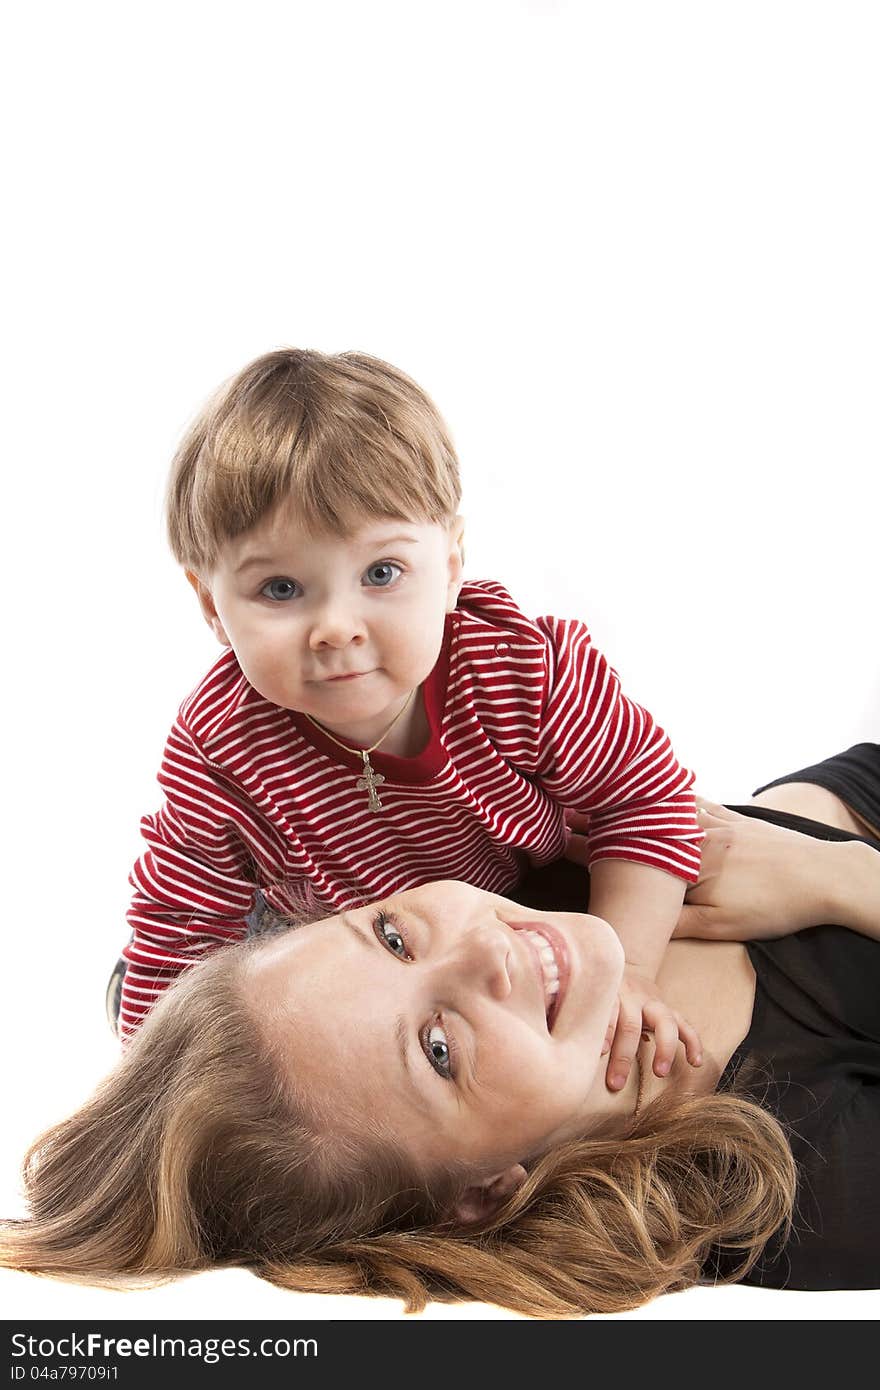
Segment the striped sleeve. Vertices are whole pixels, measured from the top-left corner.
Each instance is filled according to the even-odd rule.
[[[160,811],[142,818],[141,829],[147,847],[129,875],[134,892],[127,918],[133,937],[123,953],[128,965],[123,985],[120,1016],[120,1036],[125,1043],[164,990],[186,968],[220,945],[244,937],[255,894],[254,853],[247,840],[260,835],[267,858],[272,846],[266,842],[266,827],[258,823],[246,804],[212,767],[183,723],[178,720],[169,736],[158,780],[166,796]]]
[[[698,879],[702,833],[697,824],[692,773],[678,762],[665,732],[646,710],[623,694],[618,675],[592,643],[587,628],[580,622],[541,617],[537,621],[547,641],[547,674],[538,777],[544,789],[564,806],[588,814],[587,844],[589,865],[603,859],[622,859],[658,868],[692,883]]]

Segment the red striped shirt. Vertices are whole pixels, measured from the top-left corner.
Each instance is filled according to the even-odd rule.
[[[133,897],[120,1023],[123,1040],[132,1033],[152,1004],[178,973],[224,942],[243,938],[257,887],[273,909],[326,916],[435,879],[456,878],[502,895],[517,882],[525,859],[540,865],[560,857],[565,844],[564,807],[587,813],[589,862],[611,857],[646,864],[693,882],[697,879],[701,833],[697,826],[691,774],[677,762],[667,737],[648,712],[623,694],[617,674],[593,645],[584,623],[553,618],[526,619],[503,587],[493,582],[465,583],[455,612],[448,616],[441,655],[423,690],[431,737],[421,755],[408,760],[373,752],[372,766],[384,776],[381,813],[373,814],[357,781],[363,767],[299,714],[266,702],[247,682],[231,650],[225,653],[182,706],[168,740],[159,776],[166,802],[140,823],[148,847],[132,871]]]

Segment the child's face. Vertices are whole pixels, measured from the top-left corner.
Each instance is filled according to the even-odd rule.
[[[440,652],[446,613],[454,609],[461,584],[460,520],[447,525],[386,519],[368,522],[351,537],[306,533],[286,507],[270,515],[248,532],[227,543],[212,573],[203,582],[190,574],[206,618],[221,643],[232,647],[248,681],[269,702],[310,715],[335,733],[365,744],[380,736],[405,699],[431,673]]]

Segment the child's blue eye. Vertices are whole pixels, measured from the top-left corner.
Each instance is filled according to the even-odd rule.
[[[391,562],[380,562],[370,566],[365,573],[368,583],[377,587],[388,587],[401,572],[401,567]]]
[[[278,601],[285,601],[294,597],[298,587],[295,582],[285,578],[277,578],[266,583],[260,591],[263,596]]]

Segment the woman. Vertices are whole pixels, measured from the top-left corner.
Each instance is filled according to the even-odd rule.
[[[661,989],[703,1037],[704,1065],[689,1067],[683,1047],[668,1077],[650,1070],[657,1039],[645,1036],[625,1090],[610,1093],[604,1079],[605,1041],[622,973],[622,951],[612,929],[595,917],[509,902],[459,883],[428,885],[335,919],[265,936],[219,952],[171,990],[92,1102],[37,1143],[28,1160],[32,1220],[7,1224],[0,1237],[0,1263],[95,1282],[139,1282],[215,1265],[244,1264],[277,1284],[301,1290],[394,1295],[417,1309],[427,1298],[478,1298],[542,1317],[619,1310],[706,1277],[804,1288],[880,1286],[880,1208],[872,1179],[880,1130],[880,854],[880,748],[862,745],[765,791],[746,816],[704,802],[707,835],[701,883],[691,892],[678,930],[704,939],[671,942],[660,976]],[[748,934],[748,948],[726,937]]]

